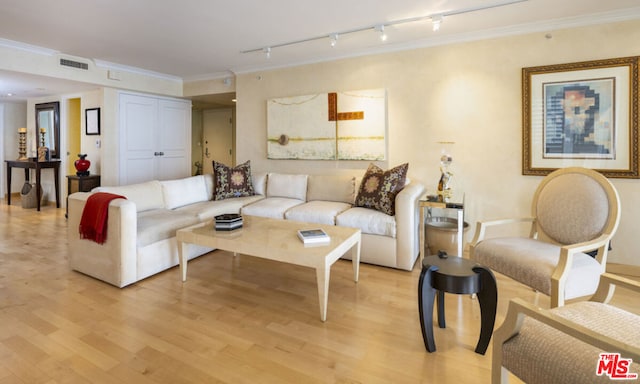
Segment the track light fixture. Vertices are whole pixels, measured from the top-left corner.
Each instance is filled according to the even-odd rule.
[[[376,25],[374,28],[374,30],[380,34],[380,40],[383,42],[387,40],[387,36],[384,29],[385,27],[384,25],[380,24],[381,25]]]
[[[443,16],[441,15],[435,15],[431,17],[433,31],[435,32],[439,30],[442,22],[443,20]]]
[[[374,29],[373,30],[379,34],[381,41],[387,41],[387,35],[385,32],[385,26],[393,26],[427,20],[431,20],[433,32],[440,30],[441,25],[444,17],[474,12],[525,2],[529,0],[505,0],[500,2],[474,7],[436,13],[428,15],[410,18],[388,21],[383,24],[377,24],[334,33],[297,40],[276,44],[261,48],[257,48],[241,51],[241,53],[245,53],[264,52],[267,58],[270,58],[271,48],[277,48],[299,44],[318,40],[325,39],[329,36],[331,48],[337,45],[338,36],[360,32]]]
[[[330,43],[331,47],[335,47],[337,45],[337,41],[339,37],[340,36],[336,33],[334,33],[329,36],[330,38]]]

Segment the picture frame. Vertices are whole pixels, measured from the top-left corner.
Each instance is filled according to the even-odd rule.
[[[85,109],[85,120],[86,126],[85,124],[86,135],[100,135],[100,108]]]
[[[639,178],[638,157],[638,57],[619,58],[522,68],[523,155],[522,175],[544,176],[557,169],[573,166],[580,166],[597,170],[607,177],[622,178]]]

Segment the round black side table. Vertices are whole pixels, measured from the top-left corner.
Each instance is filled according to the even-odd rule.
[[[422,333],[425,346],[428,352],[432,352],[436,350],[433,332],[433,310],[436,293],[438,291],[438,323],[440,328],[446,328],[444,306],[444,293],[465,294],[477,294],[481,312],[481,330],[479,340],[476,347],[475,352],[484,355],[492,335],[495,321],[497,301],[497,289],[495,277],[491,270],[470,260],[459,257],[442,254],[424,258],[422,263],[423,267],[419,280],[418,292],[419,296],[419,311]]]

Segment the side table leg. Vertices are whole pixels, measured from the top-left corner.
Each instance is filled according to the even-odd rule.
[[[420,321],[423,339],[426,348],[428,352],[435,352],[436,349],[433,332],[433,310],[436,291],[432,286],[432,272],[437,270],[438,266],[429,266],[424,268],[423,266],[419,280],[418,292],[419,296],[418,300]]]
[[[41,170],[38,165],[36,168],[36,187],[37,207],[37,211],[41,211],[41,198],[42,200],[41,191]]]
[[[497,287],[495,277],[491,270],[483,266],[477,266],[473,268],[474,272],[479,273],[480,277],[480,290],[478,293],[478,299],[481,311],[481,330],[479,340],[474,352],[484,355],[490,341],[493,332],[495,321],[497,305]]]
[[[438,324],[440,328],[446,328],[445,314],[444,291],[439,291],[438,290],[437,301],[437,302]]]
[[[54,183],[56,199],[56,208],[60,208],[60,193],[59,188],[60,190],[59,181],[59,164],[54,167]]]
[[[7,183],[7,205],[11,206],[11,185],[12,173],[12,169],[8,162],[7,161],[6,167],[7,177],[6,175]]]

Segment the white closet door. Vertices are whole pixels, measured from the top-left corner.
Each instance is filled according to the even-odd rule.
[[[160,98],[149,96],[125,93],[121,93],[119,101],[120,115],[119,181],[120,185],[124,185],[154,180],[162,180],[183,178],[191,175],[190,159],[191,147],[191,102],[183,100]]]
[[[159,119],[158,142],[158,149],[161,154],[158,158],[158,167],[157,171],[158,179],[163,180],[181,178],[190,176],[191,172],[190,160],[191,156],[191,102],[167,100],[161,99],[159,102]]]
[[[156,176],[156,157],[155,153],[159,151],[156,144],[158,135],[158,102],[156,98],[129,94],[121,94],[119,103],[120,113],[120,147],[119,184],[124,185],[153,180]]]

